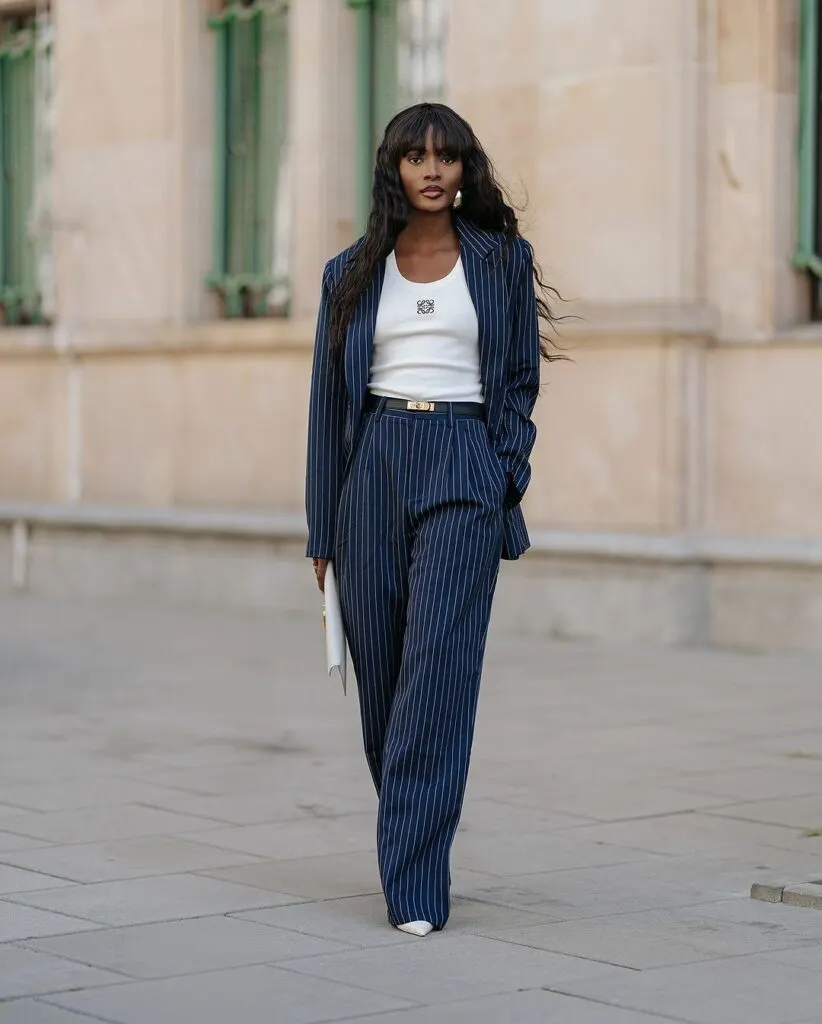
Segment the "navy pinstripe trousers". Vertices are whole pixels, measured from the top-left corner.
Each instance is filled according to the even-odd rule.
[[[380,872],[391,924],[424,919],[440,929],[448,919],[450,887],[449,855],[461,812],[469,764],[486,638],[501,556],[507,478],[490,444],[483,419],[453,417],[449,412],[422,413],[387,410],[380,408],[366,413],[342,491],[337,522],[336,561],[345,626],[358,683],[365,754],[379,797],[377,843]]]

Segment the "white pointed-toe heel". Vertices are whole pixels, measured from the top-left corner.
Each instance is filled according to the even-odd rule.
[[[432,924],[426,921],[413,921],[396,926],[399,930],[409,934],[421,937],[427,936],[434,930]]]

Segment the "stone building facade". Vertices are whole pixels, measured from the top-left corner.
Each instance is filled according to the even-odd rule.
[[[169,592],[279,607],[310,599],[300,560],[308,372],[322,265],[356,236],[374,127],[403,98],[441,95],[471,121],[516,199],[528,202],[521,220],[548,277],[568,299],[561,341],[574,361],[546,367],[532,486],[526,501],[535,547],[522,564],[504,568],[498,613],[544,635],[822,649],[822,328],[815,320],[815,278],[795,259],[814,161],[801,168],[796,148],[807,127],[799,84],[817,71],[815,3],[802,0],[436,0],[293,0],[268,14],[277,20],[276,61],[253,94],[281,131],[256,170],[249,166],[243,93],[223,96],[243,57],[227,43],[228,65],[220,65],[220,19],[250,14],[220,0],[57,0],[36,5],[0,0],[0,18],[17,19],[38,8],[51,42],[39,60],[39,219],[44,322],[7,322],[0,333],[0,584],[64,592]],[[266,204],[256,277],[214,266],[257,242],[230,235],[256,184]]]

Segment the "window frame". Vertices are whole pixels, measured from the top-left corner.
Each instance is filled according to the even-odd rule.
[[[42,124],[38,123],[38,82],[41,72],[38,63],[39,54],[51,52],[51,36],[40,36],[43,13],[29,4],[21,4],[19,8],[0,10],[0,309],[2,313],[2,326],[39,325],[46,323],[42,278],[44,247],[34,220],[43,201],[37,190],[43,185],[38,176],[38,170],[42,162],[41,137]],[[19,61],[31,62],[23,75],[15,64]]]
[[[221,296],[224,319],[240,319],[284,317],[289,316],[291,273],[277,274],[279,211],[281,192],[287,157],[291,15],[293,4],[288,0],[229,0],[206,21],[215,38],[214,191],[211,270],[206,277],[206,285]],[[265,15],[283,19],[286,37],[282,50],[283,62],[274,69],[280,81],[278,90],[266,85]],[[235,149],[237,125],[232,123],[232,113],[237,111],[238,74],[251,72],[245,83],[251,93],[251,124],[241,123],[254,150],[238,161]],[[231,32],[240,22],[249,25],[253,52],[239,55],[242,43]],[[234,190],[242,177],[243,218],[233,208],[239,193]],[[238,234],[246,252],[239,266],[236,250]],[[266,112],[266,99],[272,102],[275,108]],[[276,155],[267,150],[273,143],[278,149]],[[265,129],[276,123],[269,137]],[[279,291],[276,302],[270,297]]]

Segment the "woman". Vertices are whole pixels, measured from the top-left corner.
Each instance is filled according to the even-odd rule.
[[[378,860],[391,924],[420,936],[445,925],[449,912],[449,854],[461,811],[469,763],[485,643],[500,558],[516,559],[528,548],[528,538],[520,504],[530,478],[529,458],[537,434],[531,416],[540,384],[540,357],[553,358],[539,331],[539,317],[551,322],[538,269],[485,154],[469,125],[448,106],[422,103],[398,114],[389,124],[377,154],[371,213],[365,237],[329,262],[324,271],[311,388],[307,477],[308,549],[321,590],[329,560],[334,559],[346,632],[358,682],[365,753],[378,795]]]

